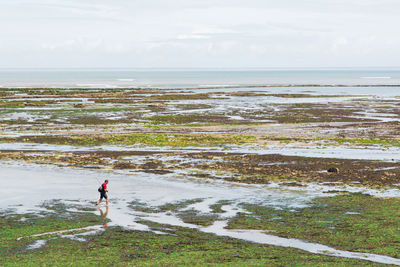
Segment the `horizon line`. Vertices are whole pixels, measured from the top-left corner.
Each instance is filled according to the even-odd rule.
[[[182,70],[180,71],[189,70],[365,70],[373,70],[396,69],[400,70],[400,66],[354,66],[350,67],[0,67],[0,71],[15,70]]]

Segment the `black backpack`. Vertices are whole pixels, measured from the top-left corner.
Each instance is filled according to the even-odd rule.
[[[103,184],[98,188],[98,192],[103,192],[104,190]]]

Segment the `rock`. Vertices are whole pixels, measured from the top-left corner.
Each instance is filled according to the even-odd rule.
[[[73,107],[76,108],[84,108],[85,106],[85,105],[81,103],[76,103],[78,104],[74,104]]]
[[[394,176],[397,174],[389,172],[386,171],[382,173],[384,174],[382,175],[387,176]]]
[[[166,174],[173,173],[172,171],[163,169],[164,170],[152,169],[143,169],[142,171],[147,173],[151,173],[163,175]]]
[[[326,171],[333,173],[339,173],[339,168],[335,167],[332,167],[330,168]]]
[[[116,162],[118,163],[114,164],[113,169],[136,169],[136,165],[129,162]]]
[[[301,187],[305,186],[303,184],[295,182],[284,182],[280,184],[284,186],[290,186]]]

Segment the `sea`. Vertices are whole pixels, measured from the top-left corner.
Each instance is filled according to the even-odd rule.
[[[0,69],[0,88],[17,87],[52,88],[166,88],[196,88],[242,86],[273,85],[317,85],[374,86],[400,86],[400,68],[382,68],[374,69],[370,68],[362,69],[347,68],[345,69]]]

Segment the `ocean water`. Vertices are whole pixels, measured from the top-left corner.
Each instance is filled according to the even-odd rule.
[[[53,87],[86,88],[150,87],[167,88],[219,87],[224,86],[269,85],[303,85],[307,84],[328,85],[400,85],[400,69],[339,69],[333,70],[323,69],[311,70],[305,69],[301,70],[279,69],[270,70],[238,69],[229,70],[219,69],[0,69],[0,87]]]

